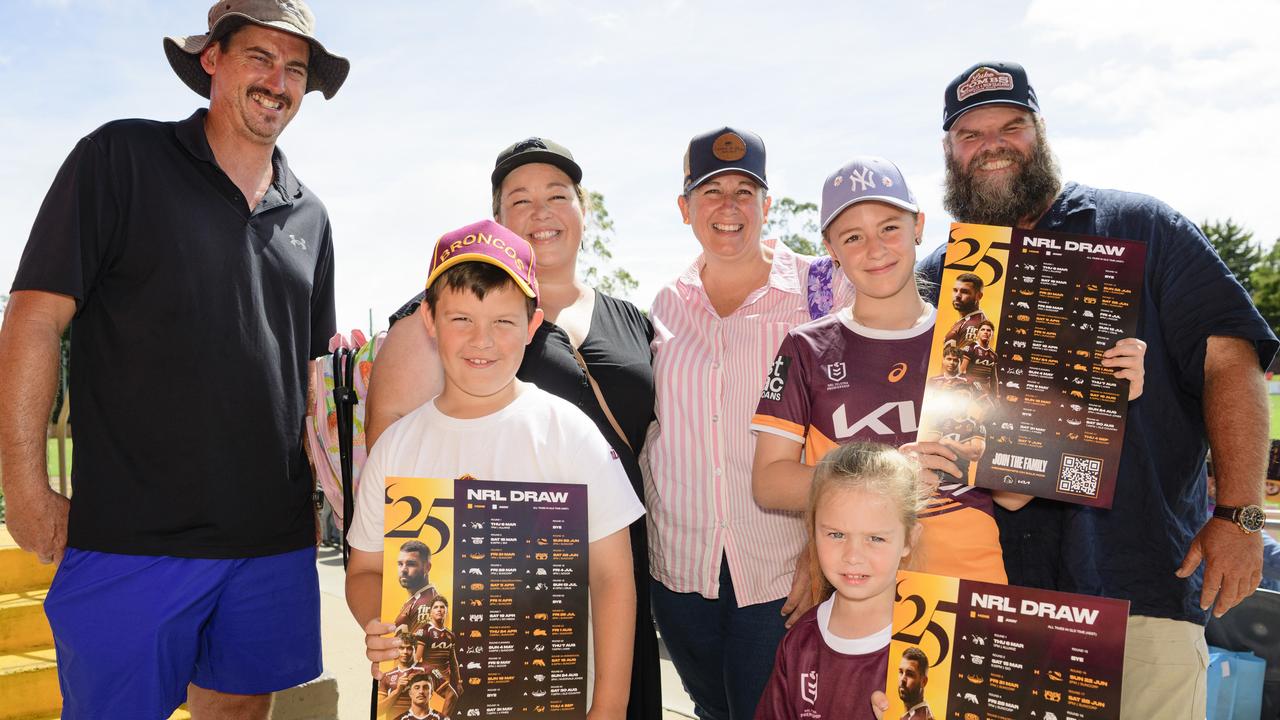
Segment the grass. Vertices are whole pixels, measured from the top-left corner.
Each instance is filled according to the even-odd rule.
[[[1280,395],[1269,395],[1270,409],[1270,438],[1280,438]]]
[[[57,440],[50,439],[47,444],[47,465],[49,477],[58,477],[59,473]],[[72,448],[73,441],[69,437],[66,442],[66,453],[67,471],[68,479],[70,476]]]

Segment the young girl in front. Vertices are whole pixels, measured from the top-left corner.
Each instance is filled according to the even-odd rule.
[[[820,216],[824,246],[857,290],[852,306],[791,330],[780,347],[750,428],[758,433],[753,468],[753,494],[758,504],[769,509],[802,511],[814,471],[812,465],[837,446],[856,440],[883,442],[915,455],[923,467],[937,472],[934,492],[920,518],[922,533],[915,570],[994,583],[1007,582],[993,502],[1015,511],[1028,501],[1029,496],[970,487],[963,467],[983,456],[986,443],[981,409],[943,428],[916,433],[937,312],[918,292],[914,267],[925,218],[899,169],[887,159],[859,156],[834,172],[824,183]],[[1115,370],[1115,377],[1130,380],[1130,400],[1140,394],[1145,343],[1125,338],[1104,354],[1101,364]]]
[[[809,557],[815,597],[830,597],[803,615],[784,637],[777,651],[774,670],[755,715],[756,720],[818,718],[833,720],[873,718],[872,693],[885,688],[896,576],[899,566],[907,563],[922,529],[916,520],[929,494],[918,479],[918,465],[894,448],[882,444],[854,442],[829,452],[818,465],[810,488],[806,518],[810,542]]]

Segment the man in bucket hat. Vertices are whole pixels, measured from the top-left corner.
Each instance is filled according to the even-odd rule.
[[[166,717],[186,699],[194,717],[266,718],[272,692],[310,680],[320,674],[319,611],[310,474],[301,444],[307,358],[323,353],[335,328],[331,231],[325,207],[293,173],[274,143],[311,89],[331,98],[345,79],[349,64],[316,41],[312,13],[301,0],[221,0],[210,10],[207,34],[164,40],[167,58],[183,81],[210,103],[182,122],[127,120],[108,123],[81,140],[60,169],[34,223],[16,278],[0,338],[0,367],[24,379],[10,387],[0,422],[0,452],[10,532],[21,547],[61,566],[44,606],[56,639],[64,717]],[[75,404],[74,495],[70,501],[49,490],[43,447],[62,333],[71,325],[71,396]]]
[[[1219,616],[1257,588],[1261,564],[1262,479],[1266,470],[1268,425],[1263,373],[1278,348],[1276,339],[1248,296],[1193,223],[1155,197],[1062,182],[1046,138],[1040,102],[1023,67],[1011,62],[982,62],[963,70],[945,89],[942,131],[947,173],[944,206],[958,221],[1139,240],[1147,244],[1137,337],[1146,342],[1144,395],[1129,407],[1113,505],[1109,510],[1035,499],[1017,513],[996,512],[1010,583],[1129,600],[1121,718],[1204,718],[1208,653],[1202,633],[1208,610]],[[1211,517],[1206,499],[1205,452],[1212,445],[1214,459],[1231,458],[1218,467],[1218,507]],[[921,272],[937,284],[941,274],[944,247],[921,262]]]

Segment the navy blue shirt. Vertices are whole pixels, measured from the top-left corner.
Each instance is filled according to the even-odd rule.
[[[1241,337],[1254,343],[1261,368],[1269,366],[1279,343],[1248,296],[1193,222],[1157,199],[1147,196],[1068,183],[1035,228],[1147,242],[1147,253],[1138,334],[1146,343],[1144,395],[1130,404],[1113,505],[1110,510],[1036,499],[1018,512],[1000,511],[997,518],[1010,583],[1129,600],[1132,614],[1204,623],[1207,614],[1199,608],[1203,572],[1181,580],[1174,575],[1192,540],[1208,518],[1205,456],[1207,443],[1202,401],[1206,344],[1210,335]],[[925,278],[939,284],[945,245],[918,264]]]
[[[308,358],[325,353],[335,325],[332,242],[324,205],[295,177],[278,148],[273,155],[273,181],[259,205],[253,209],[216,161],[204,131],[204,109],[181,122],[123,120],[106,124],[80,141],[60,169],[37,216],[12,288],[57,293],[75,298],[76,312],[71,324],[70,396],[74,446],[68,545],[80,549],[129,554],[219,558],[263,556],[300,549],[314,543],[313,481],[302,445]]]

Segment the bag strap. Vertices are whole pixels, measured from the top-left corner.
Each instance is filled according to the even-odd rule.
[[[343,520],[343,530],[342,534],[343,548],[342,554],[344,570],[349,562],[350,548],[347,538],[351,524],[351,512],[354,505],[353,486],[354,482],[353,461],[354,444],[353,439],[353,407],[359,402],[353,387],[353,368],[354,364],[351,351],[343,346],[335,350],[333,354],[334,397],[342,480],[343,500],[342,514]]]
[[[614,431],[630,451],[634,453],[634,449],[610,409],[596,381],[592,376],[584,359],[578,349],[570,345],[574,358],[585,375],[593,391],[600,407]]]

